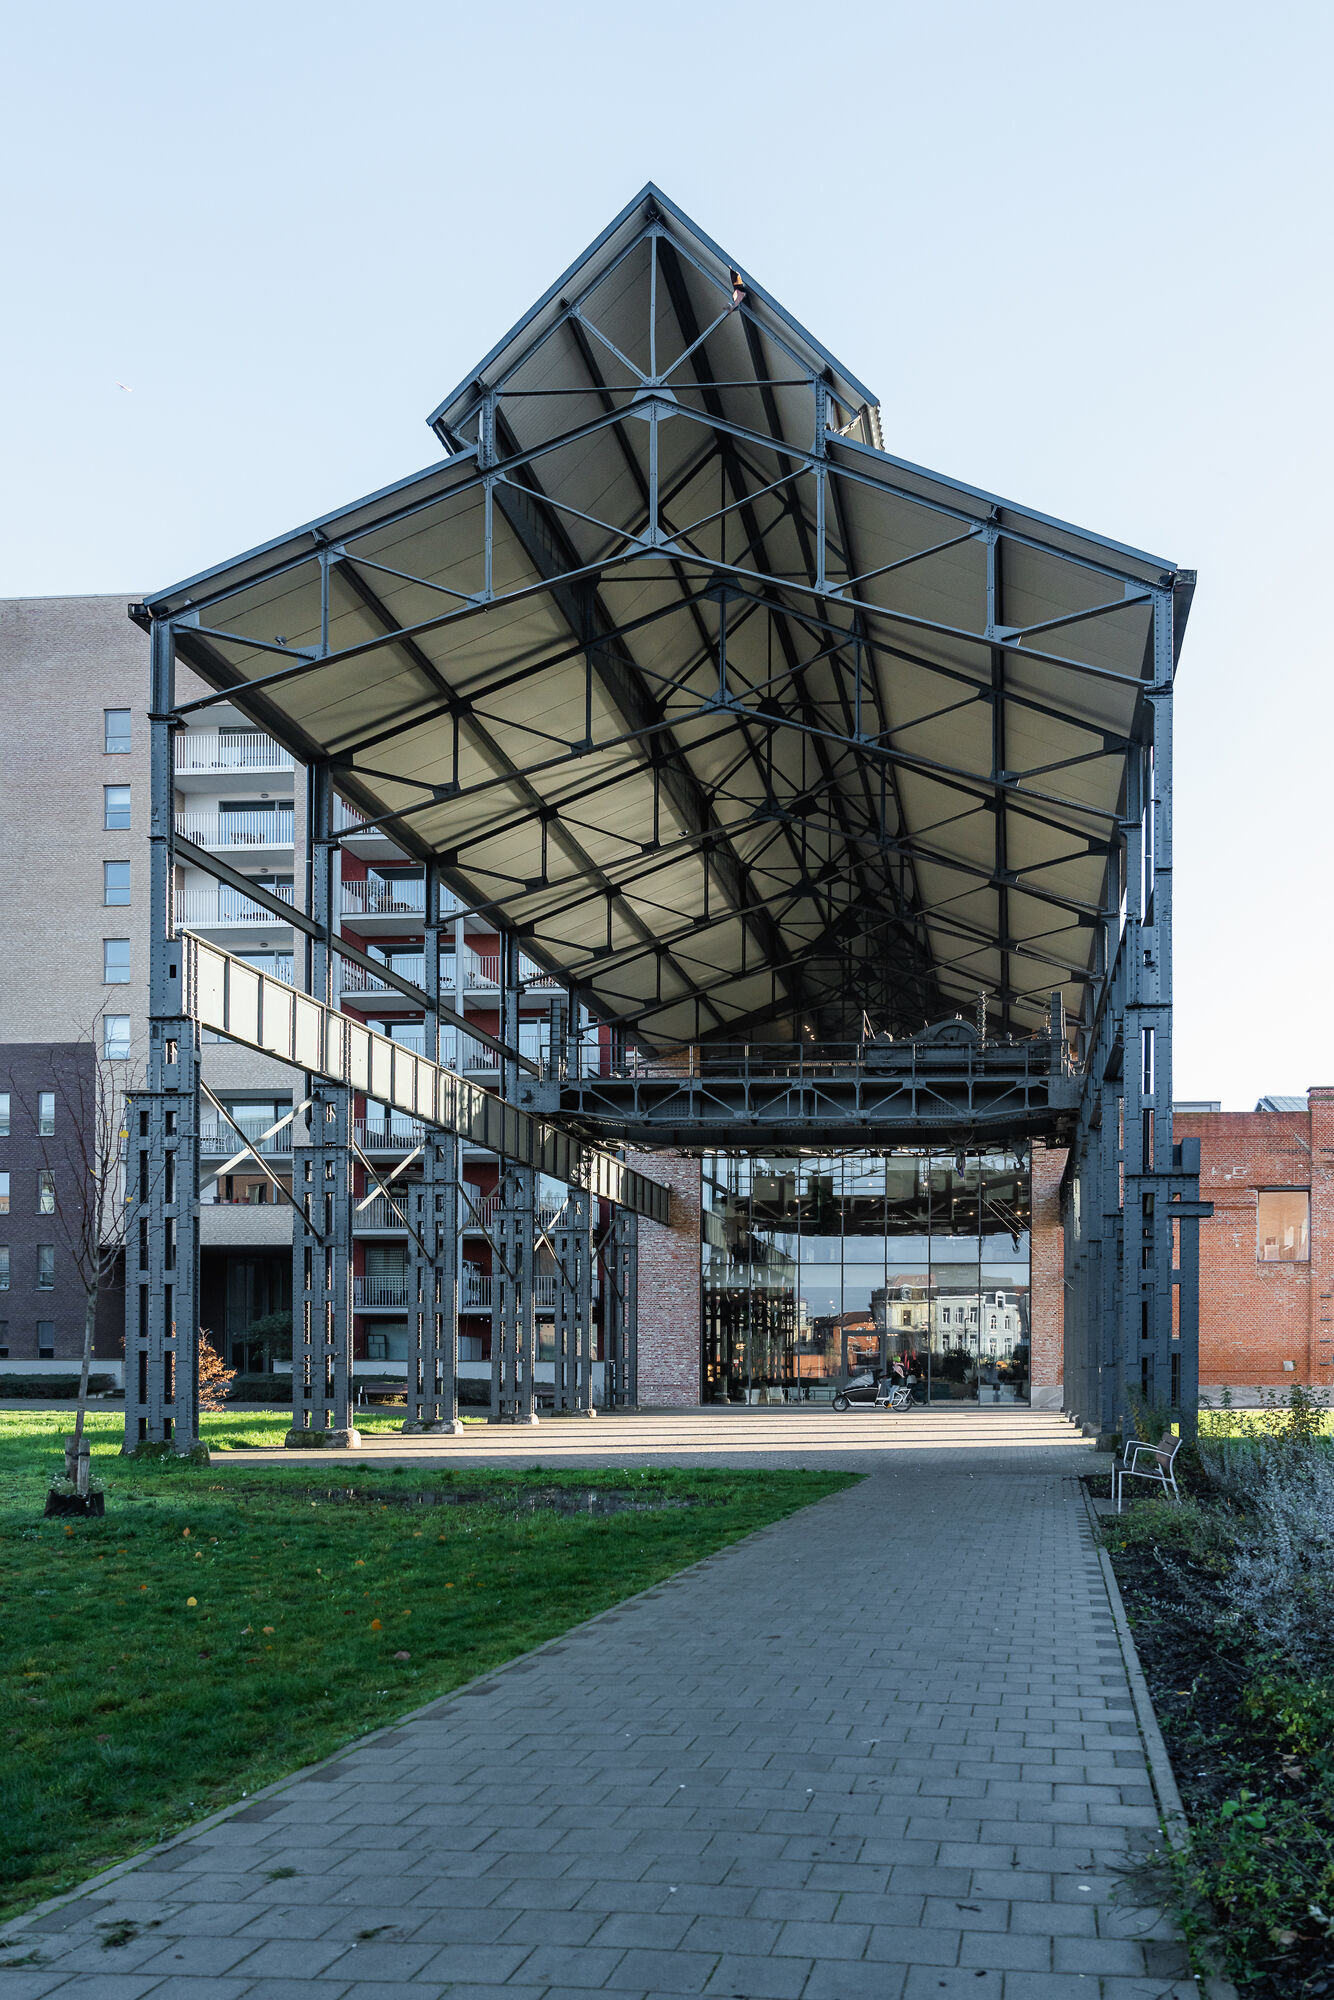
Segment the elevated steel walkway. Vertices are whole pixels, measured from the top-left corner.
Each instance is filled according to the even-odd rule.
[[[635,1147],[705,1152],[735,1147],[787,1148],[1008,1143],[1027,1137],[1068,1134],[1079,1102],[1079,1086],[1062,1035],[983,1042],[965,1022],[949,1022],[910,1039],[875,1038],[859,1042],[703,1044],[659,1060],[609,1048],[571,1050],[534,1090],[534,1105],[593,1136],[603,1132]]]

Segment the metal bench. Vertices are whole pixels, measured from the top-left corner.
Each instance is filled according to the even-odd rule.
[[[1124,1482],[1127,1478],[1142,1479],[1158,1484],[1177,1502],[1181,1498],[1173,1467],[1182,1442],[1179,1436],[1172,1440],[1165,1439],[1156,1445],[1135,1439],[1128,1440],[1121,1456],[1112,1469],[1113,1493],[1118,1514],[1122,1511]]]

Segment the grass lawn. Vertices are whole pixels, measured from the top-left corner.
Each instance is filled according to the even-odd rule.
[[[120,1460],[120,1411],[91,1417],[94,1475],[106,1480],[106,1519],[73,1523],[40,1519],[48,1478],[64,1470],[59,1442],[72,1423],[69,1411],[0,1411],[0,1567],[5,1603],[0,1669],[7,1720],[0,1778],[0,1918],[13,1914],[342,1745],[795,1509],[855,1482],[852,1475],[807,1471],[367,1469],[343,1454],[316,1465],[194,1467]],[[523,1493],[610,1488],[696,1504],[600,1516],[518,1508]],[[220,1413],[201,1422],[209,1446],[278,1442],[286,1417]],[[480,1496],[463,1504],[427,1508],[394,1503],[428,1489]],[[365,1498],[345,1505],[309,1495],[353,1486]]]

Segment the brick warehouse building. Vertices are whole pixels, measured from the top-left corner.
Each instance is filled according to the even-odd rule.
[[[1200,1369],[1203,1389],[1281,1387],[1296,1382],[1334,1388],[1334,1087],[1311,1087],[1305,1099],[1264,1099],[1253,1113],[1176,1111],[1176,1131],[1201,1141],[1201,1198],[1213,1202],[1213,1218],[1201,1224]]]

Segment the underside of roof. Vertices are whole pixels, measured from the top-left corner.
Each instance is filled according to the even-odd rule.
[[[1167,564],[899,461],[883,450],[875,398],[654,187],[644,191],[430,419],[448,455],[426,471],[149,600],[193,668],[306,761],[329,760],[336,789],[571,985],[590,1008],[650,1046],[871,1026],[897,1035],[985,996],[992,1028],[1024,1034],[1043,1025],[1054,990],[1072,1017],[1091,1016],[1099,913],[1116,909],[1128,746],[1150,740],[1155,653],[1179,645],[1192,579]]]

